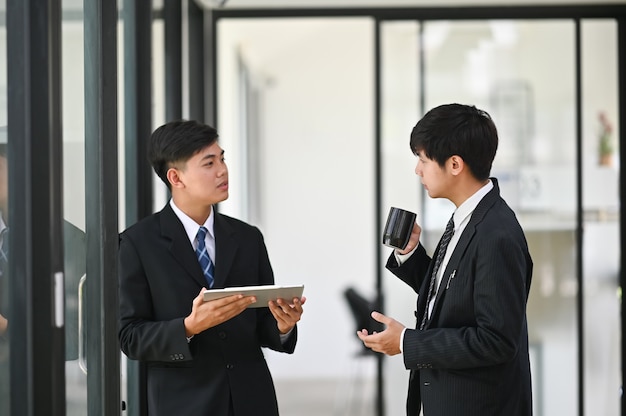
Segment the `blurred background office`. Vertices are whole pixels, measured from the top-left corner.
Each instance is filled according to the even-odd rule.
[[[361,318],[345,296],[355,294],[411,327],[416,295],[382,267],[390,249],[382,246],[380,234],[390,206],[416,211],[427,249],[433,251],[454,206],[427,197],[414,173],[416,160],[408,146],[410,129],[428,109],[446,102],[470,103],[489,112],[499,129],[500,143],[492,173],[525,229],[536,268],[528,306],[535,415],[623,415],[623,323],[621,307],[624,251],[622,217],[624,191],[620,167],[626,107],[626,1],[553,1],[550,6],[539,2],[393,0],[64,0],[0,0],[0,126],[8,126],[11,229],[10,274],[0,282],[10,295],[10,331],[2,339],[10,348],[0,366],[0,382],[11,387],[0,400],[30,415],[144,415],[141,366],[120,356],[117,340],[116,232],[167,203],[167,191],[151,172],[144,156],[144,141],[155,127],[174,118],[198,119],[217,127],[230,171],[230,198],[218,210],[257,225],[264,233],[277,284],[304,284],[307,303],[294,356],[266,352],[275,381],[282,416],[403,415],[408,374],[400,356],[387,358],[365,353],[355,334]],[[79,286],[63,267],[64,252],[86,253],[86,275]],[[64,219],[85,232],[86,239],[61,245]],[[67,330],[77,345],[73,356],[64,356]],[[62,305],[76,311],[65,318]],[[74,296],[58,289],[71,286]]]

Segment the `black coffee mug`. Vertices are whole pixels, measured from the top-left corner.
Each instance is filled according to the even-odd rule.
[[[405,248],[409,241],[414,224],[416,220],[416,214],[396,207],[391,207],[388,216],[386,224],[383,231],[383,237],[382,241],[384,245],[402,250]]]

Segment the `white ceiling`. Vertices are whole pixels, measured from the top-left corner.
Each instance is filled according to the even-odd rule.
[[[478,0],[195,0],[198,4],[208,8],[310,8],[374,7],[420,7],[483,6],[542,5],[578,5],[583,4],[596,5],[600,3],[605,4],[626,4],[626,0],[573,0]]]
[[[388,8],[399,7],[434,7],[477,6],[549,5],[577,5],[586,4],[590,5],[605,4],[626,4],[626,0],[515,0],[188,0],[194,1],[202,7],[209,8],[239,9],[244,8],[355,8],[384,7]],[[62,6],[64,10],[82,10],[84,0],[63,0]],[[152,0],[154,9],[162,9],[164,0]],[[0,0],[0,12],[5,10],[5,0]],[[118,7],[123,7],[124,0],[118,0]]]

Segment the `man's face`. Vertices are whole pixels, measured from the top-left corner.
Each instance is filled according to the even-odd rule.
[[[447,198],[448,196],[447,192],[450,188],[450,181],[452,177],[447,171],[445,167],[441,167],[436,161],[425,156],[424,152],[420,151],[418,154],[418,161],[414,172],[421,178],[421,181],[431,198]],[[447,159],[446,164],[451,160]]]
[[[178,176],[183,186],[179,188],[172,187],[173,192],[182,192],[186,200],[195,204],[208,205],[212,205],[223,201],[228,198],[228,171],[224,157],[224,152],[216,141],[215,143],[203,149],[194,155],[177,169]]]

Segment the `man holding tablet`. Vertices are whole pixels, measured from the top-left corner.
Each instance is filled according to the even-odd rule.
[[[297,337],[297,323],[302,316],[305,297],[269,301],[266,308],[247,308],[256,301],[254,296],[233,295],[210,301],[203,300],[204,290],[238,286],[274,285],[274,277],[261,231],[255,227],[233,218],[215,212],[213,205],[228,199],[228,174],[223,151],[217,143],[218,134],[214,128],[192,121],[176,121],[165,124],[154,131],[149,142],[149,159],[156,173],[170,189],[172,198],[161,211],[142,220],[121,233],[119,254],[120,304],[120,341],[122,350],[129,358],[146,362],[148,412],[149,416],[181,414],[187,415],[272,416],[279,415],[274,387],[261,347],[288,353],[294,352]]]

